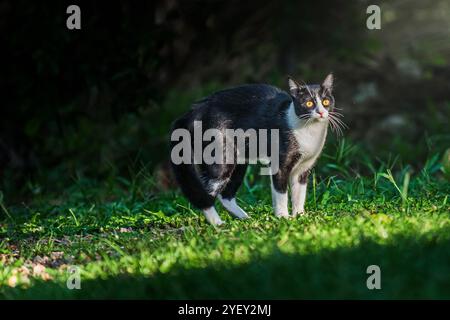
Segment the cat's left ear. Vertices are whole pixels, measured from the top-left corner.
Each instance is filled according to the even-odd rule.
[[[331,73],[329,74],[328,74],[324,81],[323,80],[322,86],[324,89],[329,91],[330,92],[331,92],[333,88],[334,78],[333,74]]]
[[[291,95],[296,96],[298,95],[301,89],[301,87],[292,77],[288,76],[288,82],[289,88]]]

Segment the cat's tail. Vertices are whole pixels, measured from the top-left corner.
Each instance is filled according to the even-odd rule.
[[[183,193],[193,205],[199,209],[205,209],[211,207],[214,203],[214,197],[207,193],[199,177],[192,158],[190,163],[175,164],[172,159],[170,159],[171,167],[176,181]],[[188,114],[180,118],[173,123],[171,133],[177,129],[186,129],[191,133],[189,129],[190,118]],[[176,141],[170,141],[170,152],[180,142]],[[193,138],[192,133],[191,138]]]

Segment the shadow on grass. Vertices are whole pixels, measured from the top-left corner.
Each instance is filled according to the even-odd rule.
[[[78,299],[105,298],[126,299],[130,298],[163,299],[310,299],[328,298],[371,299],[396,298],[450,298],[450,241],[431,237],[425,238],[399,239],[395,245],[384,245],[369,241],[364,241],[357,247],[326,250],[313,254],[304,255],[275,252],[265,259],[253,260],[247,264],[235,266],[212,266],[204,268],[190,269],[175,267],[168,273],[158,273],[152,276],[130,275],[109,278],[104,280],[86,280],[81,282],[82,290],[68,290],[63,283],[39,282],[27,289],[4,288],[0,290],[0,297],[8,299]],[[381,290],[367,290],[366,281],[369,276],[366,272],[367,267],[373,264],[379,265],[381,269]]]

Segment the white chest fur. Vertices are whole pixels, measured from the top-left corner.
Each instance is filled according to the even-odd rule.
[[[326,139],[328,124],[328,120],[324,121],[317,121],[313,120],[306,124],[306,121],[298,119],[297,114],[296,116],[294,106],[291,102],[287,115],[288,119],[288,123],[297,142],[301,156],[300,160],[294,167],[291,175],[295,176],[301,174],[312,167],[322,151]]]

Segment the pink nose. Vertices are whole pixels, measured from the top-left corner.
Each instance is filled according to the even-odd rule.
[[[319,111],[320,117],[323,118],[323,114],[324,112]]]

